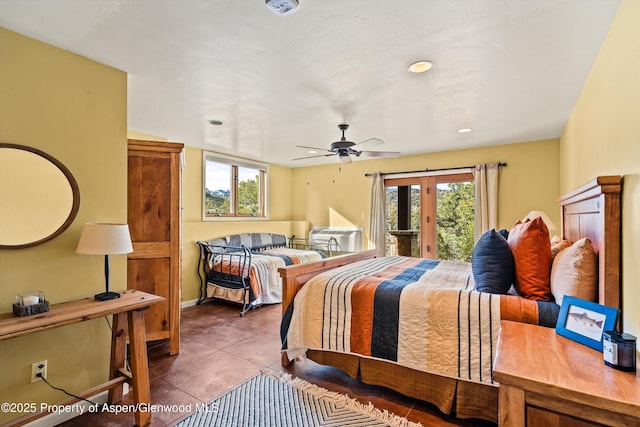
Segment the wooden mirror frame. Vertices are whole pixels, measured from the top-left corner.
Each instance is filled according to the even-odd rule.
[[[50,162],[60,170],[67,180],[71,188],[72,194],[72,204],[70,212],[65,221],[51,234],[35,241],[13,245],[8,245],[0,243],[0,249],[20,249],[33,247],[53,239],[63,233],[72,223],[76,217],[80,206],[80,193],[78,184],[71,172],[65,165],[51,155],[36,148],[12,143],[0,143],[0,149],[15,149],[27,151],[42,157]]]

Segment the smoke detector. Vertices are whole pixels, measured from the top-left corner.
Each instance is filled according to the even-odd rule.
[[[299,6],[298,0],[265,0],[266,5],[275,13],[279,15],[286,15],[293,12],[297,10]]]

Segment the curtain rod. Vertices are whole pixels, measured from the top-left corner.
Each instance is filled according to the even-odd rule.
[[[476,164],[471,166],[465,166],[455,167],[443,168],[429,169],[427,168],[423,170],[406,171],[396,172],[384,172],[380,174],[383,176],[385,175],[400,174],[418,173],[423,172],[432,172],[452,170],[463,169],[467,169],[475,168]],[[498,161],[498,167],[506,167],[507,163],[502,162]],[[365,173],[365,177],[369,177],[373,175],[372,173]]]

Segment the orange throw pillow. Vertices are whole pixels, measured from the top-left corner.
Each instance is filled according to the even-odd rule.
[[[543,220],[538,217],[532,220],[528,219],[524,222],[518,221],[509,233],[508,242],[513,254],[515,271],[514,285],[517,292],[528,299],[544,301],[552,300],[550,285],[550,275],[552,256],[549,232]]]

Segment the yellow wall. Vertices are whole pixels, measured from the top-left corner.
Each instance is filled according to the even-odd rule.
[[[0,312],[11,312],[15,294],[35,289],[45,291],[48,301],[55,303],[90,296],[104,290],[103,257],[76,254],[75,250],[84,222],[126,222],[126,96],[127,86],[125,73],[0,28],[0,141],[36,147],[50,154],[65,164],[75,177],[80,187],[81,203],[77,218],[68,230],[55,239],[31,249],[0,250]],[[48,359],[48,379],[54,384],[73,392],[79,392],[104,381],[108,374],[110,332],[104,318],[50,331],[0,342],[0,402],[59,402],[68,399],[62,392],[52,390],[42,382],[30,384],[31,363]],[[126,289],[126,256],[112,256],[112,284],[114,289]],[[0,423],[10,418],[10,414],[0,413]]]
[[[157,136],[128,130],[127,133],[127,138],[129,139],[142,140],[150,141],[167,142],[171,142],[166,138]]]
[[[337,164],[293,169],[293,220],[308,221],[311,226],[352,226],[363,227],[365,231],[365,247],[369,236],[368,232],[370,189],[370,179],[364,175],[369,172],[396,172],[464,166],[485,163],[506,162],[508,166],[502,169],[499,191],[499,227],[510,229],[516,221],[533,209],[546,211],[558,227],[560,223],[559,208],[555,201],[559,194],[558,160],[559,140],[541,141],[503,145],[474,149],[364,161],[359,160],[344,166]]]
[[[625,331],[640,337],[640,262],[640,223],[637,219],[640,215],[640,121],[638,117],[640,106],[640,28],[637,24],[640,20],[640,2],[633,0],[624,0],[620,7],[562,136],[560,146],[560,172],[561,188],[566,190],[588,181],[598,175],[623,175],[622,219],[623,237],[622,262],[623,296],[623,322]]]

